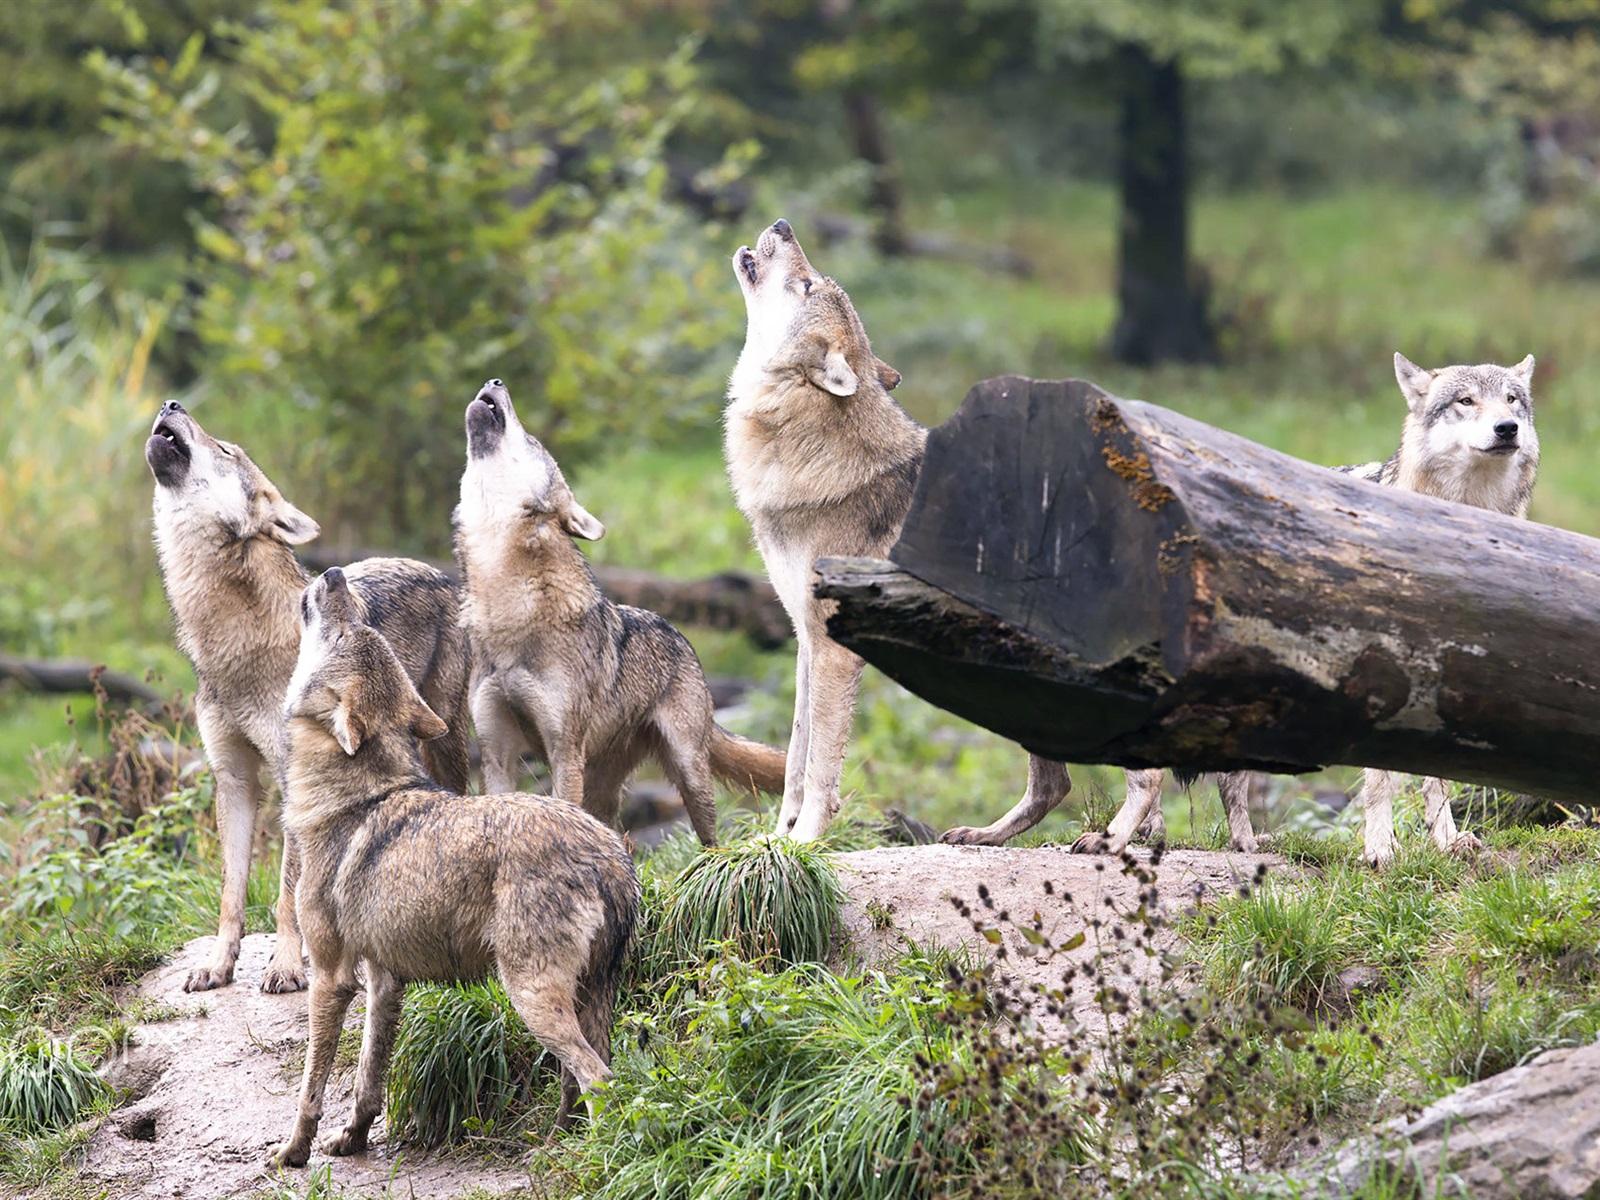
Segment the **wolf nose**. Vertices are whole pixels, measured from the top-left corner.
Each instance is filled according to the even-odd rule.
[[[781,238],[786,241],[793,240],[793,231],[789,222],[786,219],[780,218],[775,221],[771,227],[774,232]]]
[[[170,399],[163,404],[160,410],[159,416],[165,416],[173,414],[180,414],[186,412],[183,407],[176,399]]]
[[[1494,428],[1498,438],[1502,440],[1510,440],[1517,435],[1519,427],[1517,422],[1513,420],[1505,420],[1497,423]]]
[[[502,380],[495,378],[489,380],[485,386],[492,388],[503,388],[504,386]]]

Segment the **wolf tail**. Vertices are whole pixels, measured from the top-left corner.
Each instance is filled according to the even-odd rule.
[[[639,883],[631,861],[624,853],[613,869],[600,872],[599,896],[604,919],[591,944],[589,961],[579,981],[577,1015],[585,1038],[606,1064],[610,1065],[612,1024],[617,997],[626,977],[629,947],[634,937],[641,899]],[[563,1109],[569,1108],[576,1096],[564,1094]]]
[[[783,749],[773,747],[733,734],[714,723],[709,746],[710,766],[714,775],[725,783],[753,791],[760,791],[780,796],[784,790],[786,753]]]
[[[1192,786],[1201,776],[1204,772],[1198,771],[1173,769],[1173,775],[1180,787],[1186,790]]]

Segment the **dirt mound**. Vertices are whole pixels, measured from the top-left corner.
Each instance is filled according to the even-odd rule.
[[[258,987],[272,950],[269,934],[245,937],[233,986],[204,994],[184,994],[182,982],[209,954],[212,938],[198,938],[139,983],[137,993],[155,1003],[183,1010],[175,1019],[138,1026],[130,1049],[107,1068],[109,1077],[133,1096],[95,1135],[87,1147],[83,1173],[115,1197],[208,1198],[247,1195],[269,1183],[268,1157],[289,1132],[295,1111],[306,1036],[306,994],[266,995]],[[391,1152],[384,1142],[380,1117],[368,1155],[334,1159],[315,1149],[310,1167],[331,1166],[332,1182],[349,1192],[415,1197],[456,1197],[474,1189],[500,1194],[531,1184],[527,1174],[459,1157]],[[342,1070],[330,1080],[320,1134],[330,1136],[340,1130],[352,1107],[353,1070]],[[362,1001],[353,1003],[350,1024],[360,1024]],[[288,1171],[285,1177],[303,1182],[307,1171]]]
[[[893,956],[910,944],[964,949],[975,958],[997,961],[1001,969],[1023,983],[1059,987],[1064,972],[1105,949],[1110,975],[1127,985],[1155,980],[1160,961],[1114,941],[1108,925],[1097,931],[1088,920],[1137,909],[1142,885],[1117,858],[1072,853],[1065,848],[1026,848],[929,845],[845,853],[835,857],[847,899],[842,912],[852,951],[869,963]],[[1272,855],[1190,850],[1167,851],[1154,872],[1159,911],[1170,919],[1193,908],[1197,902],[1234,893],[1241,884],[1251,881],[1262,863],[1271,871],[1285,869],[1284,860]],[[964,901],[991,922],[1002,911],[1024,924],[1038,911],[1044,918],[1044,933],[1056,945],[1084,930],[1083,945],[1046,961],[1016,929],[999,923],[1001,942],[993,944],[953,907],[952,896]],[[1075,989],[1071,1006],[1075,1017],[1091,1029],[1105,1022],[1087,987]],[[994,908],[985,911],[977,896],[980,882],[988,891]],[[1060,1023],[1041,1016],[1041,1029],[1059,1032]],[[1150,851],[1134,850],[1135,861],[1148,868]],[[1174,936],[1167,928],[1156,941],[1170,945]]]
[[[201,995],[185,995],[181,983],[209,952],[211,938],[199,938],[139,983],[137,994],[181,1015],[137,1027],[131,1048],[107,1072],[131,1097],[94,1136],[86,1150],[84,1172],[116,1197],[209,1198],[248,1195],[270,1181],[265,1162],[292,1125],[306,1035],[306,994],[265,995],[258,988],[272,948],[270,936],[245,938],[233,986]],[[968,947],[975,955],[997,953],[950,904],[952,894],[976,904],[978,884],[985,883],[996,906],[1026,921],[1036,909],[1047,915],[1046,931],[1058,940],[1083,927],[1086,914],[1104,911],[1108,897],[1121,909],[1136,908],[1138,884],[1116,860],[1070,854],[1067,850],[934,846],[845,853],[836,858],[848,900],[843,913],[854,952],[868,962],[895,954],[906,942]],[[332,1183],[350,1192],[426,1198],[503,1193],[535,1184],[526,1173],[457,1156],[389,1151],[380,1117],[368,1155],[334,1159],[314,1150],[311,1167],[331,1167]],[[1173,914],[1201,897],[1225,894],[1253,876],[1258,863],[1278,863],[1273,857],[1175,850],[1163,859],[1157,882],[1162,908]],[[1064,963],[1040,964],[1025,938],[1006,930],[1004,968],[1026,981],[1059,982]],[[344,1069],[330,1081],[320,1135],[336,1133],[351,1112],[353,1070]],[[1125,979],[1154,978],[1155,963],[1140,954],[1117,959]],[[1099,1016],[1086,995],[1077,1010],[1091,1026]],[[1093,937],[1068,957],[1076,961],[1093,953]],[[357,999],[348,1022],[359,1025],[361,1004]]]

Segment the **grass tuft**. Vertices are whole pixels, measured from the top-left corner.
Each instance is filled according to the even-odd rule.
[[[106,1093],[106,1087],[91,1067],[82,1062],[67,1043],[42,1035],[0,1045],[0,1126],[26,1137],[57,1132],[70,1124]]]
[[[781,965],[824,961],[831,949],[839,923],[840,891],[836,877],[823,852],[809,845],[763,836],[740,844],[709,850],[690,863],[665,890],[664,907],[648,951],[662,964],[688,965],[702,960],[706,946],[726,943],[747,960],[771,960]]]
[[[536,1068],[544,1052],[514,1009],[497,979],[465,985],[417,985],[408,990],[387,1082],[387,1124],[401,1142],[432,1148],[470,1136],[503,1133],[532,1099]]]

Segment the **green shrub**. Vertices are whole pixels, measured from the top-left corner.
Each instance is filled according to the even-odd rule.
[[[55,1132],[72,1123],[105,1092],[105,1086],[91,1067],[83,1063],[68,1044],[43,1035],[0,1045],[0,1127],[27,1136]]]
[[[228,401],[228,426],[270,471],[291,461],[311,495],[298,501],[322,519],[360,516],[364,536],[438,529],[438,497],[455,492],[463,452],[462,409],[484,377],[504,376],[527,424],[568,464],[609,441],[659,433],[713,413],[734,330],[724,247],[703,244],[703,226],[667,200],[663,142],[699,95],[687,53],[621,53],[637,24],[620,5],[530,5],[514,0],[358,0],[331,8],[319,0],[270,0],[250,23],[218,27],[234,57],[225,78],[254,102],[259,122],[212,126],[213,98],[224,77],[192,54],[134,69],[96,59],[128,142],[186,166],[195,186],[216,199],[224,218],[200,228],[204,290],[196,327],[209,352],[210,381]]]
[[[417,985],[408,990],[387,1081],[387,1124],[401,1142],[434,1147],[474,1134],[501,1133],[508,1117],[517,1117],[532,1095],[535,1068],[544,1052],[513,1007],[500,982],[493,980],[457,986]]]

